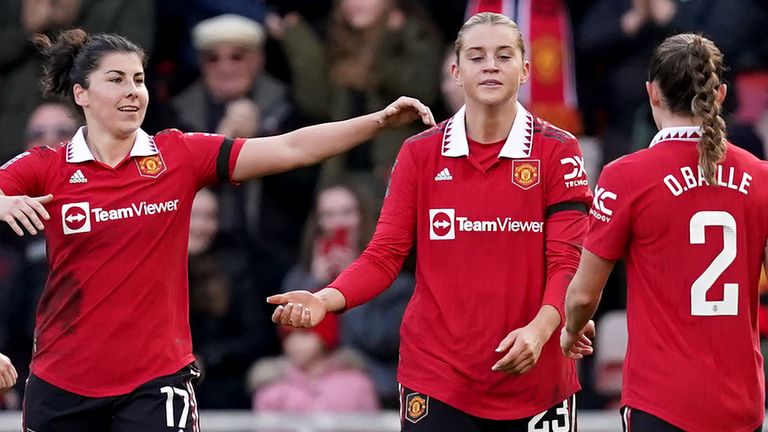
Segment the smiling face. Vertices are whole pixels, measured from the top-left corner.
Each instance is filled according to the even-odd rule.
[[[86,123],[90,126],[95,126],[108,132],[115,137],[123,137],[131,135],[139,128],[144,119],[148,102],[148,92],[144,82],[145,78],[141,55],[133,52],[112,52],[103,56],[95,69],[87,75],[87,89],[78,83],[74,85],[75,102],[82,107],[86,118]]]
[[[467,103],[477,103],[485,105],[494,106],[516,102],[519,88],[527,79],[529,74],[529,63],[524,59],[519,34],[515,28],[501,24],[482,23],[465,29],[461,35],[461,45],[458,51],[458,64],[452,65],[452,74],[456,83],[463,88]]]

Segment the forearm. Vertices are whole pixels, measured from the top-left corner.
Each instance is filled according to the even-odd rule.
[[[234,181],[241,181],[311,165],[348,150],[371,138],[383,127],[382,111],[347,120],[310,126],[277,136],[247,139],[238,157],[232,177]]]
[[[361,256],[353,263],[334,281],[329,285],[339,289],[347,300],[346,307],[351,308],[366,302],[390,287],[395,280],[409,251],[412,244],[412,235],[406,230],[397,227],[393,225],[380,222],[372,240]]]
[[[315,164],[328,158],[347,151],[356,146],[374,137],[383,127],[383,120],[380,111],[366,115],[346,120],[310,126],[288,133],[286,137],[288,146],[294,149],[300,156],[301,165],[306,166]]]
[[[579,267],[568,289],[565,302],[566,330],[571,333],[578,333],[593,316],[598,306],[602,293],[603,288],[616,261],[606,260],[584,249]]]
[[[547,219],[546,238],[546,250],[547,274],[546,285],[542,304],[551,306],[558,312],[561,324],[564,319],[564,308],[566,291],[578,267],[581,251],[581,246],[589,224],[588,217],[579,211],[563,211],[555,213]]]

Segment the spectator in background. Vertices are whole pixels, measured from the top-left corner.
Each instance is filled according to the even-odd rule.
[[[361,254],[373,231],[375,222],[370,195],[360,187],[347,182],[339,182],[324,186],[319,190],[314,211],[310,216],[305,228],[305,234],[299,261],[288,274],[283,282],[282,291],[306,290],[314,292],[324,287]],[[398,391],[396,372],[399,356],[399,328],[406,305],[413,291],[414,279],[412,274],[402,272],[388,289],[368,303],[349,311],[341,316],[341,344],[354,349],[365,357],[367,370],[375,383],[377,395],[382,405],[388,408],[396,408],[398,403]],[[375,326],[370,326],[370,322],[376,322]]]
[[[78,113],[72,108],[70,103],[66,101],[54,99],[48,99],[41,102],[34,110],[31,114],[28,120],[25,131],[25,148],[30,149],[39,146],[45,146],[54,147],[59,144],[68,140],[74,135],[82,121]]]
[[[430,105],[437,100],[441,45],[436,31],[415,6],[406,0],[336,0],[331,14],[327,34],[321,38],[298,13],[288,13],[282,17],[274,14],[268,16],[266,23],[271,35],[280,41],[287,57],[293,80],[294,99],[302,113],[314,121],[340,119],[358,112],[363,112],[383,106],[394,94],[407,93]],[[332,180],[338,176],[352,173],[380,188],[382,192],[400,143],[415,132],[413,128],[407,127],[381,135],[356,151],[325,163],[321,179]]]
[[[596,0],[583,14],[576,26],[576,47],[583,64],[591,66],[581,76],[591,82],[584,94],[599,94],[599,99],[591,98],[591,109],[598,111],[605,121],[601,129],[601,139],[604,144],[604,161],[608,162],[630,152],[644,147],[656,132],[652,117],[646,103],[646,94],[642,84],[647,74],[647,59],[651,57],[654,48],[666,35],[679,31],[701,32],[720,46],[732,69],[725,72],[725,79],[731,82],[738,71],[758,67],[765,67],[768,46],[763,35],[768,19],[765,6],[760,4],[761,0],[746,0],[731,2],[716,0],[685,1],[681,0]]]
[[[24,144],[23,130],[18,125],[25,125],[32,112],[42,99],[40,87],[42,58],[29,39],[36,33],[54,34],[58,31],[78,26],[92,33],[114,32],[125,36],[148,48],[153,47],[154,27],[154,5],[152,0],[16,0],[0,2],[0,40],[3,44],[0,53],[0,128],[4,133],[0,150],[0,160],[6,161],[21,151]]]
[[[276,358],[261,360],[254,365],[249,375],[249,383],[253,391],[253,409],[259,412],[271,411],[301,413],[314,412],[372,412],[378,408],[373,382],[365,373],[363,360],[353,351],[337,348],[339,339],[337,317],[333,316],[311,329],[300,329],[282,328],[284,356]]]
[[[5,269],[15,268],[16,276],[6,274],[0,275],[0,279],[10,284],[20,285],[20,289],[10,289],[4,302],[9,305],[6,312],[2,313],[8,329],[5,348],[0,350],[14,359],[21,382],[25,382],[29,374],[29,365],[33,348],[33,337],[35,321],[35,308],[48,276],[48,264],[46,254],[45,240],[42,234],[17,239],[11,244],[17,253],[17,262],[12,266],[8,264],[9,255],[4,255]],[[25,146],[27,150],[40,146],[48,146],[52,148],[63,142],[68,141],[75,133],[83,120],[69,103],[59,99],[46,99],[34,109],[24,130]],[[24,386],[19,386],[16,390],[21,398],[24,393]],[[11,242],[0,241],[7,246]]]
[[[210,189],[203,189],[196,194],[192,206],[189,239],[190,326],[196,361],[202,370],[202,379],[196,389],[199,404],[202,409],[247,409],[250,405],[250,399],[243,378],[253,360],[279,352],[276,333],[262,300],[267,292],[253,277],[247,253],[241,245],[218,231],[218,203],[216,195]]]
[[[238,137],[275,135],[286,127],[291,111],[288,87],[264,71],[265,59],[263,48],[265,33],[260,23],[231,13],[204,20],[194,27],[192,34],[201,69],[201,77],[170,102],[178,120],[173,120],[171,124],[179,124],[188,130],[211,130],[226,136]],[[237,188],[223,184],[215,190],[220,198],[222,231],[231,236],[248,239],[249,246],[262,262],[267,259],[273,261],[273,265],[261,267],[269,274],[258,275],[260,280],[269,282],[274,290],[297,255],[302,225],[309,211],[317,172],[317,168],[307,168],[248,182]]]

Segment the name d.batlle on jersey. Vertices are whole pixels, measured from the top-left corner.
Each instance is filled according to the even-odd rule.
[[[669,174],[663,178],[663,182],[673,195],[677,197],[690,190],[708,184],[700,167],[697,166],[695,173],[693,167],[685,166],[680,168],[679,173]],[[716,180],[719,186],[737,191],[745,195],[749,195],[749,189],[753,177],[748,172],[740,172],[734,167],[725,167],[717,165]]]

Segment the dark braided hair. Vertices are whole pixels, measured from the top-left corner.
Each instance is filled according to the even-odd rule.
[[[712,41],[700,35],[687,33],[670,36],[658,46],[652,59],[649,74],[649,81],[657,83],[662,93],[663,98],[672,113],[683,115],[701,117],[703,134],[698,144],[699,164],[709,185],[716,185],[715,174],[717,164],[725,158],[726,146],[724,139],[726,126],[721,114],[721,105],[717,100],[718,89],[722,83],[722,75],[725,70],[722,53]]]
[[[98,34],[91,36],[81,29],[71,29],[60,33],[55,41],[51,41],[46,35],[38,34],[31,39],[45,57],[44,72],[42,80],[44,97],[62,97],[74,103],[73,86],[79,83],[84,89],[89,87],[88,75],[97,68],[100,61],[105,55],[116,52],[137,53],[146,67],[146,54],[139,46],[122,36],[111,34]],[[82,107],[75,105],[78,111],[83,114]]]

